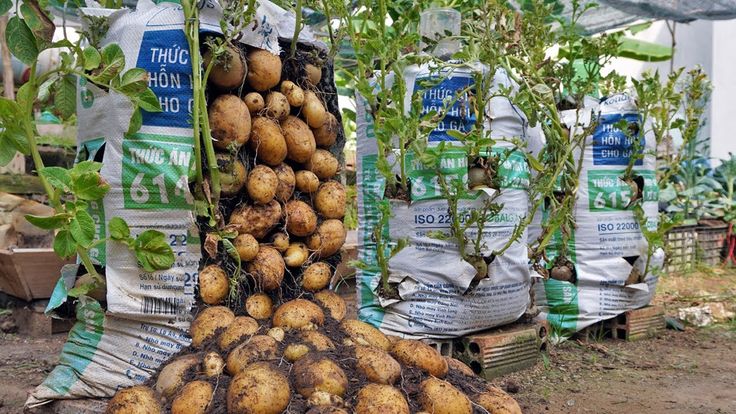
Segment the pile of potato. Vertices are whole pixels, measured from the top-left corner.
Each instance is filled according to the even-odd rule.
[[[441,356],[435,349],[419,341],[388,337],[369,324],[345,318],[346,305],[341,297],[328,289],[334,269],[327,259],[339,252],[347,234],[342,222],[347,197],[342,184],[334,179],[340,164],[328,149],[335,144],[340,127],[337,117],[326,110],[319,88],[322,71],[316,64],[304,64],[301,79],[288,79],[280,58],[257,48],[243,55],[233,47],[228,58],[214,66],[209,87],[219,93],[209,105],[209,117],[221,172],[224,195],[241,201],[228,218],[228,226],[239,233],[233,241],[249,281],[249,295],[240,316],[224,305],[231,287],[227,267],[211,258],[199,275],[200,310],[191,326],[192,345],[168,363],[147,384],[119,390],[107,407],[108,414],[192,414],[215,413],[246,414],[306,413],[311,414],[387,414],[432,413],[436,414],[521,413],[515,401],[502,391],[483,382],[462,362]],[[286,271],[298,282],[300,294],[293,300],[280,299]]]

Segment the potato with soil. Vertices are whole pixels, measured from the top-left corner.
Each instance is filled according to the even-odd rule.
[[[270,318],[272,314],[273,303],[271,298],[266,293],[255,293],[247,298],[245,306],[247,314],[255,319],[260,320],[264,320]]]
[[[271,237],[271,245],[277,250],[283,254],[288,248],[290,244],[290,239],[287,233],[281,232],[276,232]]]
[[[230,217],[229,224],[235,226],[240,234],[250,234],[257,239],[261,239],[267,235],[269,231],[275,227],[282,220],[282,210],[281,206],[276,200],[272,200],[270,203],[261,205],[245,205],[235,210]]]
[[[234,321],[235,317],[232,311],[226,307],[222,306],[206,307],[200,312],[192,323],[190,329],[190,334],[192,338],[192,347],[198,348],[209,339],[214,337],[218,329],[222,329],[226,328]]]
[[[227,94],[218,96],[211,104],[208,111],[211,133],[215,147],[223,150],[233,148],[237,149],[247,142],[249,138],[251,130],[251,120],[250,113],[247,106],[241,99],[234,95]]]
[[[163,409],[156,395],[152,389],[143,385],[137,385],[131,387],[122,389],[116,392],[112,399],[109,402],[104,414],[158,414],[163,413]]]
[[[324,314],[319,306],[305,299],[295,299],[281,305],[275,312],[273,318],[273,326],[282,328],[286,330],[293,329],[298,330],[309,329],[313,329],[317,326],[321,326],[324,322]]]
[[[322,126],[313,129],[313,133],[317,146],[323,148],[330,148],[336,142],[338,133],[340,127],[336,117],[331,113],[327,112],[326,119]]]
[[[231,346],[255,334],[259,328],[258,322],[253,318],[246,316],[238,316],[227,328],[224,332],[222,332],[218,338],[218,345],[221,350],[226,350]]]
[[[306,91],[304,95],[304,101],[301,109],[307,124],[312,128],[319,128],[327,121],[327,113],[324,104],[314,91]]]
[[[205,304],[212,305],[217,305],[223,302],[229,292],[229,278],[223,269],[219,265],[209,265],[199,272],[198,280],[200,297]]]
[[[263,97],[260,93],[256,92],[250,92],[243,97],[243,100],[246,105],[247,106],[252,117],[260,113],[265,107],[265,101]],[[255,122],[255,119],[252,120]]]
[[[257,165],[252,169],[248,175],[246,185],[248,195],[256,204],[267,204],[271,202],[276,195],[279,183],[278,177],[274,171],[269,167],[264,165]]]
[[[295,116],[290,115],[280,122],[287,149],[287,158],[298,163],[304,163],[310,160],[316,149],[316,143],[312,132],[308,125]]]
[[[256,116],[253,120],[251,136],[249,147],[258,160],[270,166],[276,166],[282,163],[286,159],[288,150],[285,138],[278,123],[272,119],[260,116]]]
[[[343,222],[336,219],[328,219],[320,224],[317,228],[316,232],[309,237],[306,242],[309,249],[317,253],[320,258],[325,258],[333,255],[341,249],[345,242],[347,234]]]
[[[313,209],[305,202],[298,200],[292,200],[287,203],[285,207],[286,230],[291,235],[302,237],[311,235],[317,227],[317,216]]]
[[[391,345],[390,342],[386,336],[376,328],[364,322],[351,319],[343,321],[340,325],[344,333],[349,337],[345,339],[345,345],[360,345],[376,347],[385,351],[388,351]]]
[[[348,411],[343,408],[334,406],[316,406],[308,410],[306,414],[349,414]]]
[[[322,149],[317,149],[305,164],[305,168],[315,174],[320,180],[327,180],[332,178],[336,175],[339,168],[339,162],[330,151]]]
[[[322,69],[314,64],[309,63],[305,65],[305,70],[307,79],[312,86],[317,86],[320,81],[322,77]]]
[[[386,352],[378,348],[366,346],[355,346],[356,368],[365,375],[368,380],[374,383],[392,385],[401,377],[401,365],[392,357]]]
[[[280,372],[267,363],[254,363],[232,379],[227,389],[227,413],[232,414],[280,414],[288,407],[291,395],[291,391],[288,379]]]
[[[255,90],[259,92],[263,92],[276,86],[280,82],[282,69],[282,63],[280,57],[273,54],[265,50],[259,49],[254,49],[247,54],[246,58],[248,66],[247,81],[250,86]]]
[[[419,401],[423,409],[428,412],[435,414],[472,414],[473,411],[471,403],[467,396],[448,382],[435,378],[429,378],[420,384],[420,390]]]
[[[297,392],[305,398],[309,398],[314,392],[320,391],[341,397],[347,392],[348,380],[343,370],[334,362],[326,357],[313,354],[310,354],[296,361],[292,368],[292,374],[293,382]]]
[[[249,364],[260,361],[265,361],[278,359],[277,353],[278,349],[278,344],[276,340],[270,336],[266,335],[254,335],[251,338],[235,347],[228,355],[226,363],[226,370],[231,375],[236,375],[244,370]]]
[[[241,262],[245,262],[253,260],[256,256],[259,250],[259,244],[257,240],[250,234],[240,234],[233,240],[233,244],[237,252]]]
[[[162,395],[167,400],[174,396],[179,389],[185,384],[185,376],[188,371],[196,368],[199,363],[199,357],[195,354],[188,354],[174,359],[162,368],[158,376],[154,387],[155,391]]]
[[[266,96],[265,101],[265,107],[267,116],[279,120],[284,119],[290,112],[290,106],[286,96],[280,92],[272,91]]]
[[[522,411],[517,402],[509,395],[507,393],[496,387],[489,385],[485,391],[476,395],[472,398],[475,403],[485,409],[491,414],[522,414]]]
[[[393,386],[380,384],[368,384],[360,390],[357,396],[357,403],[355,407],[355,414],[409,414],[410,412],[408,404],[402,392]]]
[[[458,372],[466,376],[475,377],[476,375],[470,367],[463,362],[457,359],[446,356],[444,358],[448,365],[449,370]]]
[[[247,65],[238,48],[233,45],[227,45],[225,52],[217,58],[210,72],[208,79],[213,84],[222,89],[232,89],[239,88],[243,83],[245,79],[247,71]],[[209,49],[203,56],[205,67],[209,66],[213,55]]]
[[[283,280],[285,269],[285,264],[281,255],[278,251],[271,247],[262,245],[259,250],[255,258],[247,264],[246,270],[255,280],[258,287],[265,291],[271,291],[279,288]]]
[[[218,153],[216,157],[220,176],[221,191],[224,196],[233,196],[239,193],[245,185],[246,177],[246,170],[244,164],[234,156],[229,154]]]
[[[347,200],[345,189],[343,185],[336,181],[329,181],[320,186],[314,199],[314,204],[317,211],[323,217],[329,219],[342,219],[345,214],[346,198]]]
[[[332,277],[332,270],[328,263],[322,262],[318,262],[310,265],[303,271],[301,285],[304,290],[311,292],[315,292],[323,289],[329,285]]]
[[[334,292],[329,290],[323,290],[314,294],[314,299],[322,306],[328,310],[331,317],[339,322],[343,320],[347,312],[347,307],[343,298]]]
[[[202,370],[204,374],[208,377],[213,377],[221,375],[224,372],[225,362],[220,354],[216,352],[209,352],[203,357],[202,364]]]
[[[448,364],[444,357],[434,348],[420,341],[413,340],[401,339],[392,344],[390,351],[393,356],[402,364],[418,368],[435,377],[442,378],[446,376],[448,371]]]
[[[315,192],[318,190],[320,183],[319,179],[313,172],[306,170],[299,170],[295,175],[295,183],[297,190],[303,193],[308,193],[310,194]]]
[[[184,386],[172,402],[170,410],[171,414],[205,414],[213,396],[214,390],[212,385],[206,381],[199,380],[188,383]]]
[[[282,94],[286,96],[289,104],[293,107],[299,107],[303,105],[305,99],[305,95],[304,90],[297,85],[293,82],[289,81],[283,81],[280,86],[280,90]]]
[[[283,163],[273,168],[278,178],[278,184],[275,198],[282,202],[287,202],[292,196],[295,186],[295,175],[293,169],[288,165]]]
[[[284,351],[284,357],[291,362],[293,362],[301,358],[312,350],[318,351],[325,351],[334,348],[334,345],[330,339],[324,335],[316,331],[302,331],[299,335],[299,340],[288,345]]]
[[[309,251],[307,247],[304,243],[299,242],[295,242],[290,244],[283,256],[285,264],[289,267],[299,267],[308,261],[309,257]]]

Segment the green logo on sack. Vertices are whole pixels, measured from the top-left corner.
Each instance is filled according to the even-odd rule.
[[[491,153],[499,159],[500,165],[498,175],[500,180],[499,184],[501,188],[506,188],[524,190],[528,189],[531,177],[529,167],[525,156],[521,151],[515,150],[510,151],[503,148],[493,148]]]
[[[123,164],[122,179],[124,194],[124,207],[130,209],[163,209],[167,210],[184,209],[190,209],[193,204],[193,198],[189,191],[188,182],[189,171],[193,162],[193,150],[192,137],[170,136],[138,133],[126,136],[123,142]]]
[[[409,152],[406,158],[409,169],[409,176],[411,183],[411,199],[413,201],[443,198],[441,184],[435,168],[431,166],[427,166],[420,161],[413,152]],[[468,162],[466,153],[464,148],[448,148],[441,154],[440,165],[440,170],[445,179],[446,185],[450,186],[453,181],[460,179],[463,183],[467,183],[468,179]]]
[[[85,108],[89,108],[93,105],[94,101],[94,94],[86,88],[87,80],[84,78],[80,77],[79,80],[80,101],[82,106]]]
[[[623,174],[625,170],[594,170],[588,172],[589,211],[594,212],[616,211],[625,210],[633,198],[637,195],[632,193],[632,188],[620,178]],[[636,171],[636,174],[640,176],[644,179],[644,185],[641,191],[641,196],[645,202],[657,202],[659,196],[655,173],[654,171]]]

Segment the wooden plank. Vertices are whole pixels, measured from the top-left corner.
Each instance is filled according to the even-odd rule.
[[[41,194],[46,193],[38,176],[13,174],[0,174],[0,191],[16,194]]]
[[[32,249],[0,250],[0,289],[6,293],[28,301],[49,298],[60,276],[61,267],[65,264],[73,263],[73,260],[64,260],[58,257],[51,248],[41,248],[39,249]]]

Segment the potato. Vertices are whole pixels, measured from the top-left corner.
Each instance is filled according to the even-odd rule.
[[[416,367],[436,377],[441,378],[446,377],[448,370],[448,364],[444,357],[434,348],[420,341],[404,339],[400,339],[391,345],[391,354],[400,362],[405,365]]]
[[[448,382],[435,378],[430,378],[423,381],[420,385],[420,389],[419,402],[424,410],[434,414],[472,414],[473,411],[471,403],[467,396]]]
[[[275,339],[267,335],[254,335],[248,340],[235,347],[228,355],[226,363],[226,369],[229,374],[234,376],[241,372],[250,364],[254,362],[278,359],[277,354],[278,343]]]
[[[489,385],[486,391],[476,395],[472,398],[474,402],[485,409],[491,414],[522,414],[522,410],[516,401],[509,395],[507,393],[496,387]]]
[[[313,209],[305,202],[298,200],[292,200],[287,203],[285,207],[286,229],[290,235],[302,237],[310,235],[314,232],[317,226],[317,217]]]
[[[163,413],[163,409],[156,395],[152,389],[143,385],[138,385],[118,390],[109,402],[104,414],[158,414]]]
[[[303,271],[301,284],[304,290],[314,292],[324,289],[330,283],[332,276],[332,270],[328,263],[322,262],[318,262],[310,265]]]
[[[239,88],[243,83],[246,77],[247,67],[245,60],[236,46],[232,45],[227,45],[226,52],[217,59],[209,74],[208,80],[218,87],[224,89],[232,89]],[[209,66],[213,54],[209,50],[203,55],[205,67]]]
[[[313,134],[308,125],[295,116],[290,115],[280,122],[287,149],[287,158],[298,163],[304,163],[310,160],[316,149],[316,145]]]
[[[294,362],[300,359],[310,351],[309,347],[305,344],[301,343],[291,343],[285,348],[283,357],[290,362]]]
[[[316,406],[335,407],[344,406],[344,401],[341,397],[322,391],[315,391],[307,400],[307,404],[310,406]]]
[[[251,115],[252,116],[256,115],[265,108],[265,102],[263,97],[260,93],[256,92],[250,92],[243,97],[244,102],[248,108]]]
[[[250,234],[257,239],[261,239],[267,235],[269,231],[279,223],[282,217],[282,210],[281,206],[276,200],[272,200],[270,203],[261,205],[245,205],[234,211],[230,217],[229,224],[237,226],[239,234]]]
[[[319,179],[313,172],[306,170],[299,170],[295,175],[295,181],[296,187],[300,192],[307,193],[313,193],[317,191],[319,187],[320,183]]]
[[[267,333],[267,335],[272,337],[273,338],[278,342],[282,342],[284,339],[285,335],[285,331],[281,328],[275,327],[277,328],[271,328]]]
[[[286,96],[280,92],[272,91],[266,96],[265,100],[265,104],[266,114],[270,117],[280,120],[286,117],[290,113],[290,109],[289,102]]]
[[[223,370],[224,370],[225,362],[219,353],[215,352],[209,352],[203,357],[202,364],[202,369],[205,375],[208,377],[218,376],[222,374]]]
[[[295,186],[295,175],[293,169],[288,165],[283,163],[273,168],[278,178],[278,184],[275,198],[282,202],[287,202],[292,196]]]
[[[226,307],[222,306],[206,307],[200,312],[192,323],[190,329],[190,334],[192,338],[192,346],[196,348],[200,347],[204,342],[213,337],[218,329],[226,328],[234,321],[235,317],[232,311]]]
[[[285,265],[281,254],[273,248],[268,246],[262,245],[253,261],[249,262],[246,267],[247,271],[255,280],[258,286],[265,291],[271,291],[279,288],[283,280],[285,269]]]
[[[337,136],[340,126],[335,116],[331,113],[327,112],[325,121],[322,126],[313,129],[313,133],[317,147],[327,148],[331,147],[336,142]]]
[[[305,91],[304,101],[302,107],[302,113],[304,116],[306,123],[312,128],[319,128],[327,121],[327,112],[323,103],[317,95],[312,91]]]
[[[254,319],[247,316],[238,316],[227,328],[224,332],[222,332],[218,338],[218,345],[221,350],[225,350],[247,337],[254,335],[259,330],[259,323]]]
[[[355,414],[409,414],[410,412],[408,404],[402,392],[390,385],[376,384],[368,384],[359,391],[357,397],[357,403],[355,407]]]
[[[246,168],[242,162],[230,154],[223,154],[219,153],[217,157],[221,189],[222,194],[226,196],[233,196],[239,193],[245,185],[246,179]]]
[[[250,149],[254,152],[258,160],[270,166],[276,166],[283,162],[286,158],[288,149],[284,136],[278,123],[271,119],[264,117],[256,116],[253,120],[251,139],[249,145]]]
[[[322,149],[317,149],[306,163],[305,166],[306,169],[313,172],[316,176],[322,180],[327,180],[335,176],[339,168],[339,161],[329,151]]]
[[[306,243],[309,249],[318,253],[319,257],[324,258],[331,256],[339,251],[344,244],[347,234],[343,222],[336,219],[328,219],[320,224],[317,228],[316,232],[306,239]]]
[[[340,183],[336,181],[329,181],[321,185],[314,199],[314,204],[317,212],[325,218],[330,219],[341,219],[345,216],[346,198],[346,194],[344,186]]]
[[[282,81],[280,88],[281,93],[285,95],[287,99],[289,104],[294,107],[300,107],[304,102],[305,98],[305,94],[303,90],[299,86],[294,83],[290,81]]]
[[[322,76],[322,69],[312,64],[305,64],[305,69],[308,81],[315,87],[320,81]]]
[[[348,414],[348,411],[343,408],[338,407],[334,406],[316,406],[309,410],[306,414]]]
[[[291,329],[312,329],[316,326],[321,326],[324,322],[324,316],[323,312],[319,306],[305,299],[295,299],[281,305],[275,312],[273,318],[273,325],[282,328],[286,330]]]
[[[272,314],[273,303],[270,297],[264,293],[255,293],[247,298],[245,306],[247,314],[255,319],[262,320],[270,318]]]
[[[189,383],[185,385],[174,399],[171,406],[170,414],[204,414],[212,399],[214,390],[212,385],[206,381],[198,380]]]
[[[174,396],[178,389],[184,385],[184,378],[187,371],[195,367],[199,364],[199,357],[195,354],[188,354],[174,359],[163,367],[159,373],[154,387],[155,391],[162,395],[165,399],[169,399]]]
[[[456,371],[466,376],[475,377],[476,375],[470,367],[463,362],[457,359],[446,356],[444,358],[448,365],[449,370]]]
[[[364,322],[351,319],[350,320],[346,320],[341,323],[341,328],[348,337],[344,340],[346,345],[362,345],[375,347],[383,350],[388,351],[390,347],[390,342],[386,336],[376,328]]]
[[[246,188],[249,196],[256,204],[269,204],[275,197],[279,182],[278,177],[274,171],[270,167],[263,165],[258,165],[253,168],[248,175],[246,184]]]
[[[365,346],[355,346],[355,354],[357,361],[356,368],[364,374],[368,380],[374,383],[392,385],[401,377],[401,365],[392,357],[386,352],[377,348]]]
[[[286,251],[290,244],[288,234],[282,232],[278,232],[273,235],[271,239],[273,247],[277,250],[282,253]]]
[[[272,88],[278,84],[281,78],[282,64],[281,59],[277,56],[265,50],[259,49],[255,49],[247,54],[246,58],[248,66],[247,81],[250,86],[257,91],[262,92]]]
[[[317,302],[328,310],[332,318],[338,321],[342,321],[346,315],[347,307],[343,298],[334,292],[329,290],[323,290],[314,294],[314,298]]]
[[[229,280],[227,275],[221,267],[213,264],[207,266],[199,272],[198,280],[200,297],[205,304],[212,305],[217,305],[223,302],[229,292]]]
[[[242,262],[250,261],[255,258],[257,254],[259,249],[259,245],[257,240],[250,234],[240,234],[233,240],[233,244],[238,253],[239,257]]]
[[[291,391],[288,379],[281,373],[266,363],[255,363],[233,378],[228,387],[227,394],[227,412],[231,414],[280,414],[288,407],[291,395]]]
[[[239,148],[248,141],[251,130],[251,123],[250,112],[244,102],[234,95],[227,94],[218,96],[211,104],[208,110],[211,133],[216,148],[222,149]]]
[[[348,386],[348,380],[343,370],[334,362],[326,357],[314,354],[310,354],[297,360],[292,367],[293,383],[297,392],[307,399],[315,392],[320,391],[329,393],[340,397],[344,396]]]
[[[284,261],[288,267],[298,267],[303,265],[309,258],[309,252],[307,246],[303,243],[295,242],[291,243],[289,247],[284,254]]]

